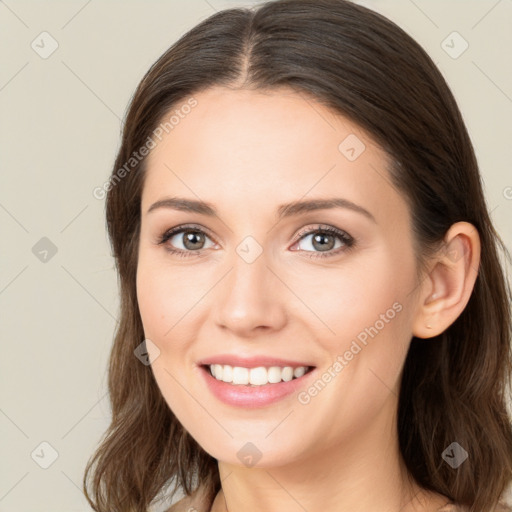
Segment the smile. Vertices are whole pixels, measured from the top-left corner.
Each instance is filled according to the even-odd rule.
[[[294,368],[290,366],[281,367],[277,366],[248,368],[239,366],[213,364],[208,366],[211,374],[217,380],[236,385],[242,385],[261,386],[269,384],[276,384],[282,382],[287,382],[302,376],[312,369],[311,367],[303,366],[299,366]]]
[[[207,392],[224,404],[235,407],[249,409],[266,407],[295,394],[303,390],[318,372],[315,366],[298,366],[294,367],[288,366],[259,366],[250,368],[217,363],[212,365],[204,364],[199,366],[200,372],[205,382]]]

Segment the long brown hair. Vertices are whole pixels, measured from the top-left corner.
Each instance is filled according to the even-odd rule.
[[[512,478],[512,429],[506,406],[511,374],[510,288],[498,255],[500,248],[510,261],[510,255],[492,224],[485,201],[473,146],[454,97],[441,74],[425,51],[396,24],[373,11],[345,0],[276,0],[251,9],[231,9],[218,12],[191,29],[154,63],[136,89],[127,113],[121,144],[107,188],[106,219],[120,282],[121,312],[109,363],[109,388],[113,421],[84,472],[84,490],[91,505],[98,512],[144,511],[165,489],[172,497],[178,489],[189,495],[201,485],[212,497],[220,488],[217,461],[204,451],[179,423],[163,399],[151,370],[134,356],[134,349],[145,339],[136,297],[136,276],[140,221],[140,205],[146,158],[131,162],[130,158],[151,139],[163,118],[202,90],[215,85],[253,89],[291,88],[325,105],[363,127],[390,156],[390,178],[409,203],[419,269],[438,246],[451,224],[467,220],[478,229],[482,248],[479,272],[469,303],[454,323],[434,340],[413,339],[405,362],[400,394],[397,426],[401,453],[410,474],[423,488],[437,492],[477,512],[493,507]],[[455,441],[469,453],[469,460],[455,469],[443,461],[442,452]]]

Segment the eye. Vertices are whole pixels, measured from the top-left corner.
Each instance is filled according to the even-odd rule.
[[[332,227],[326,227],[318,226],[316,229],[303,232],[299,235],[299,241],[294,245],[299,245],[299,249],[308,252],[312,252],[317,254],[308,255],[308,257],[327,257],[336,255],[343,251],[347,251],[354,247],[355,241],[352,237],[345,232]],[[341,248],[341,250],[332,250]],[[309,250],[311,247],[313,250]]]
[[[347,251],[355,246],[355,240],[345,232],[335,228],[318,226],[315,230],[304,231],[299,235],[299,239],[292,247],[299,246],[299,250],[311,253],[308,257],[325,257],[334,256],[343,251]],[[191,225],[178,226],[167,231],[160,236],[157,242],[160,245],[165,245],[167,251],[182,257],[197,256],[201,256],[204,250],[210,248],[215,245],[205,231],[201,228]],[[205,244],[206,240],[210,240],[211,244]],[[309,237],[310,241],[306,241]],[[295,251],[298,249],[290,249]]]
[[[189,256],[201,254],[202,250],[211,247],[213,243],[209,246],[205,245],[205,241],[210,239],[206,233],[200,228],[193,226],[178,226],[167,231],[160,237],[157,243],[161,245],[166,244],[166,248],[170,253],[177,254],[181,256]]]

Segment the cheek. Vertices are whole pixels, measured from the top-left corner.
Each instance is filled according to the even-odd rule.
[[[145,333],[148,337],[152,336],[161,340],[171,337],[173,329],[178,326],[182,327],[186,322],[185,317],[188,311],[201,295],[197,289],[199,285],[189,274],[178,268],[171,268],[166,264],[165,259],[158,255],[154,256],[141,254],[137,271],[137,298],[142,321]]]
[[[183,306],[183,299],[180,295],[178,283],[171,279],[169,272],[160,271],[156,265],[145,265],[144,260],[137,270],[137,299],[145,337],[153,342],[158,347],[161,356],[152,364],[154,372],[164,361],[168,361],[170,356],[179,354],[181,350],[180,343],[176,343],[176,332],[183,328],[184,322],[179,320],[186,314],[181,311]],[[165,379],[165,373],[159,374],[155,372],[157,380]],[[172,384],[168,381],[167,385]]]
[[[215,284],[212,280],[217,276],[206,268],[200,270],[190,265],[182,266],[176,264],[170,265],[164,254],[141,249],[136,281],[138,304],[145,337],[157,345],[161,356],[155,362],[154,368],[155,376],[167,386],[173,387],[174,380],[165,372],[159,372],[159,367],[165,363],[165,369],[174,374],[180,374],[189,368],[195,368],[190,358],[190,351],[198,337],[198,330],[203,322],[210,303],[205,295]]]
[[[139,258],[139,264],[137,270],[137,298],[144,331],[145,338],[150,340],[157,346],[159,351],[158,356],[151,362],[151,369],[162,395],[169,407],[179,419],[194,417],[197,411],[180,385],[191,377],[187,373],[189,369],[185,357],[188,343],[186,310],[191,308],[186,304],[187,300],[183,295],[183,284],[179,272],[166,270],[162,262],[143,254]]]
[[[139,265],[137,271],[137,300],[146,338],[152,339],[161,337],[165,331],[164,328],[166,321],[165,311],[169,309],[165,302],[171,298],[166,296],[163,292],[165,288],[161,285],[162,280],[158,278],[158,272],[150,270],[150,266],[144,264],[144,259]]]
[[[384,254],[366,254],[364,258],[354,259],[340,269],[314,273],[309,275],[305,272],[295,277],[297,294],[313,312],[316,312],[325,325],[329,328],[333,337],[346,338],[352,336],[379,321],[381,315],[389,311],[388,317],[394,318],[396,311],[392,309],[395,302],[401,302],[405,292],[410,286],[410,270],[402,264],[399,269],[395,262]]]
[[[323,293],[311,294],[310,309],[318,313],[324,325],[328,326],[330,332],[325,337],[319,338],[331,361],[335,361],[338,356],[342,356],[348,363],[343,371],[345,375],[358,380],[358,387],[362,389],[373,384],[380,385],[370,369],[391,387],[395,384],[407,352],[411,336],[411,297],[410,292],[414,285],[415,268],[412,254],[397,255],[382,249],[371,254],[367,254],[339,272],[331,272],[329,281],[323,283]]]

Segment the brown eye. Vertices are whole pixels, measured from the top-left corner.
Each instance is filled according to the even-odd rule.
[[[205,242],[205,235],[197,231],[185,231],[182,233],[183,237],[182,239],[184,247],[190,250],[195,250],[202,249]]]
[[[335,245],[336,241],[336,237],[330,234],[320,233],[316,233],[318,234],[313,235],[312,242],[312,246],[317,249],[321,251],[327,251],[333,249]]]
[[[295,245],[301,250],[310,253],[308,256],[313,257],[326,257],[336,255],[353,247],[356,241],[346,233],[340,230],[330,227],[324,228],[320,227],[306,232],[301,235],[299,240]]]
[[[166,249],[173,253],[178,253],[184,256],[195,254],[198,255],[201,251],[214,245],[213,241],[208,247],[207,240],[211,240],[203,230],[193,227],[181,226],[167,231],[160,239],[158,243],[166,246]]]

